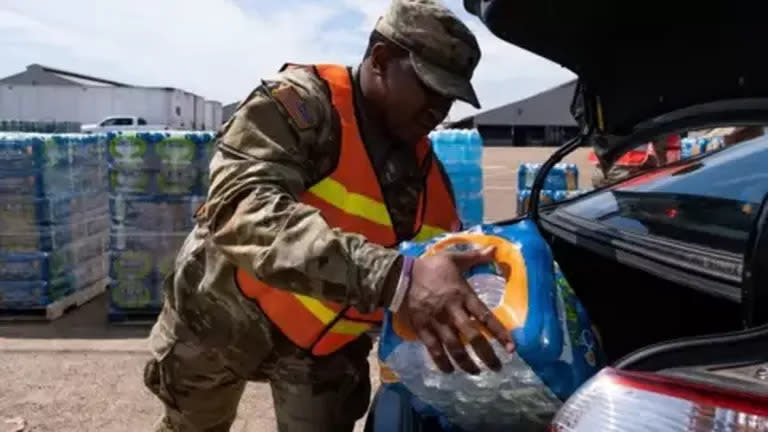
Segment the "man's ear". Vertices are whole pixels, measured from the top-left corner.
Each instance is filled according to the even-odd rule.
[[[386,44],[379,42],[372,47],[370,56],[371,68],[375,75],[384,76],[391,57],[390,51]]]

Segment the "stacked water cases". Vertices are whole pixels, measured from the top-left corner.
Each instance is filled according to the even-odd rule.
[[[578,179],[579,173],[577,165],[561,163],[554,166],[548,174],[541,195],[540,203],[543,205],[561,201],[583,193],[578,187]],[[531,193],[531,188],[542,164],[534,163],[522,163],[518,169],[518,189],[517,210],[518,216],[528,212]]]
[[[107,137],[107,149],[109,164],[109,205],[111,218],[110,253],[110,305],[109,318],[113,321],[141,321],[152,318],[158,313],[163,301],[162,282],[172,268],[177,252],[194,225],[194,213],[203,202],[207,190],[208,164],[213,143],[213,134],[206,132],[164,132],[109,133]]]
[[[51,135],[20,133],[0,133],[0,309],[4,315],[37,315],[54,319],[66,307],[79,304],[105,290],[107,273],[106,250],[109,226],[106,190],[106,169],[103,138],[95,135],[89,136],[71,134]]]
[[[689,159],[705,153],[717,150],[725,146],[723,137],[719,136],[712,137],[684,138],[681,142],[681,159]]]
[[[429,136],[433,150],[442,163],[450,179],[453,189],[460,218],[465,226],[471,226],[483,223],[484,213],[482,161],[483,145],[482,138],[477,130],[459,129],[447,129],[432,132]]]

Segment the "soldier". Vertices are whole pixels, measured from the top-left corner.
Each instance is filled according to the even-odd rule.
[[[460,340],[466,340],[487,366],[498,371],[500,363],[480,329],[485,326],[508,351],[515,349],[508,334],[461,277],[462,270],[491,259],[492,251],[412,259],[401,256],[393,247],[402,240],[422,239],[461,228],[447,177],[431,150],[426,135],[444,119],[457,98],[480,107],[470,81],[481,54],[475,38],[460,20],[436,0],[395,0],[373,30],[363,62],[354,69],[336,65],[286,65],[274,79],[265,81],[245,99],[217,137],[217,149],[211,161],[211,183],[207,201],[196,213],[197,224],[177,256],[175,267],[164,283],[165,304],[150,337],[153,358],[145,367],[145,384],[164,404],[164,414],[156,431],[226,431],[231,427],[246,381],[269,380],[279,431],[350,431],[367,410],[370,394],[368,356],[373,344],[368,334],[382,318],[383,308],[398,312],[424,342],[439,368],[449,373],[454,367],[449,358],[469,373],[480,372]]]

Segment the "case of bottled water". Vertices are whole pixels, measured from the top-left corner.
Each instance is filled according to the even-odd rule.
[[[482,223],[484,215],[482,162],[483,148],[482,137],[476,129],[447,129],[432,132],[429,137],[435,154],[442,163],[451,182],[460,217],[465,226],[470,226]]]
[[[111,221],[111,233],[109,241],[110,307],[109,318],[114,321],[142,320],[156,314],[162,305],[162,282],[172,268],[179,249],[194,225],[194,213],[204,201],[208,185],[208,165],[213,149],[213,132],[159,131],[155,132],[108,133],[107,153],[109,168],[109,206]]]
[[[570,190],[566,191],[560,190],[541,190],[539,205],[547,205],[574,198],[587,192],[586,190]],[[519,215],[527,213],[530,209],[531,190],[522,190],[518,191],[517,200],[517,210]]]
[[[441,418],[444,425],[453,425],[464,431],[483,431],[544,430],[561,403],[574,391],[602,367],[604,359],[588,317],[553,258],[549,248],[531,221],[524,221],[504,226],[482,225],[461,233],[444,235],[425,243],[403,243],[400,248],[402,254],[420,256],[496,246],[495,263],[473,269],[465,275],[470,285],[510,332],[517,345],[515,353],[507,353],[496,341],[491,342],[502,363],[502,370],[498,373],[483,369],[479,375],[468,375],[457,367],[453,374],[444,374],[436,367],[425,348],[396,314],[386,313],[378,350],[382,366],[396,380],[384,386],[402,386],[413,395],[415,409],[423,414]],[[477,364],[483,366],[471,348],[466,348]]]
[[[578,165],[567,163],[560,163],[553,166],[546,178],[540,197],[540,205],[552,204],[572,197],[585,192],[578,189],[579,184],[578,180],[579,174]],[[531,194],[530,190],[542,165],[538,163],[521,163],[518,170],[517,214],[521,215],[529,211],[529,203]]]
[[[560,163],[555,165],[548,174],[544,186],[544,190],[578,190],[578,179],[579,173],[577,165],[573,164]],[[536,163],[522,163],[518,169],[518,191],[524,190],[532,188],[533,184],[542,164]]]
[[[680,159],[688,159],[698,155],[719,149],[725,146],[724,138],[721,136],[716,136],[714,137],[700,137],[696,138],[692,137],[683,138],[681,141],[681,150]]]
[[[107,269],[106,253],[109,225],[106,174],[105,142],[102,136],[72,134],[0,133],[0,309],[10,312],[42,308],[59,299],[76,291],[102,283],[106,285]]]

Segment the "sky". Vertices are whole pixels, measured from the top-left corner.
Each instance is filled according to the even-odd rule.
[[[389,0],[13,0],[0,0],[0,77],[20,72],[33,63],[137,85],[177,87],[226,104],[241,100],[264,78],[269,78],[285,63],[341,63],[352,65],[359,63],[375,20],[386,10]],[[539,92],[574,78],[571,72],[549,61],[502,41],[491,34],[479,20],[464,11],[461,0],[443,0],[475,33],[483,53],[473,81],[484,110],[496,107]],[[473,107],[458,101],[450,113],[450,119],[458,119],[476,112]]]

